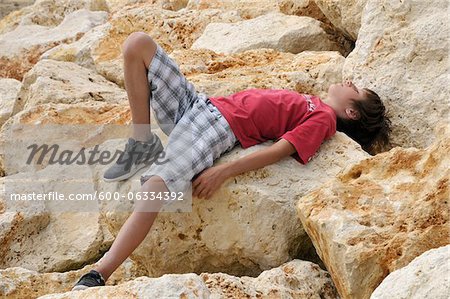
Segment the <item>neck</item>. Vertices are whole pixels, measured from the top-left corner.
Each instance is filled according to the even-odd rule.
[[[333,110],[336,115],[337,118],[339,114],[338,113],[338,109],[335,105],[333,101],[332,101],[327,97],[326,97],[321,101],[323,102]]]

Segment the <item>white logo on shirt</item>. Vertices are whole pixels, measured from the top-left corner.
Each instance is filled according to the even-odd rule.
[[[306,99],[308,103],[308,111],[314,111],[316,107],[314,103],[312,101],[310,96],[308,95],[306,95]]]

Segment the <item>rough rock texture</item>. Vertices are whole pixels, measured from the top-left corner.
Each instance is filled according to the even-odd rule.
[[[407,0],[403,1],[395,0],[369,0],[363,12],[362,23],[355,49],[346,59],[343,72],[343,77],[352,79],[356,85],[370,88],[377,92],[386,104],[394,126],[393,137],[393,146],[412,146],[422,148],[431,144],[434,139],[433,130],[438,121],[446,119],[448,122],[450,113],[449,62],[450,24],[448,20],[448,1],[444,0],[423,1],[419,0]]]
[[[94,187],[92,178],[86,170],[73,164],[66,168],[53,165],[40,171],[10,175],[1,179],[3,189],[1,201],[4,208],[0,216],[0,224],[7,227],[2,233],[2,258],[0,262],[0,267],[22,267],[40,272],[61,271],[66,271],[96,260],[112,244],[112,236],[104,227],[98,213],[98,205],[96,201],[81,202],[73,201],[55,201],[11,200],[9,194],[30,195],[34,192],[42,194],[52,191],[56,192],[77,193],[93,193]],[[70,181],[68,173],[76,174],[78,178],[83,178],[82,182]]]
[[[74,270],[61,273],[57,272],[45,273],[41,273],[23,268],[19,267],[14,267],[0,270],[0,297],[11,299],[36,298],[51,293],[60,293],[69,291],[82,275],[88,272],[95,267],[96,264],[86,266],[78,270]],[[141,276],[145,275],[133,261],[127,258],[121,266],[113,273],[106,283],[107,286],[114,285],[126,282]]]
[[[329,82],[342,82],[341,74],[344,57],[335,51],[307,51],[297,54],[280,52],[272,49],[258,49],[228,55],[218,54],[209,50],[176,50],[169,55],[179,64],[180,69],[195,86],[197,91],[205,93],[210,96],[219,96],[228,95],[249,88],[257,88],[290,89],[302,93],[314,94],[324,98],[327,94]]]
[[[1,19],[5,16],[11,12],[19,9],[25,6],[31,5],[36,0],[3,0],[0,4],[0,19]]]
[[[283,52],[290,52],[295,54],[304,51],[309,50],[324,51],[322,50],[336,51],[341,50],[339,46],[331,40],[326,33],[321,27],[321,22],[309,17],[288,16],[278,12],[263,15],[253,19],[232,23],[211,23],[207,25],[202,35],[193,44],[191,48],[196,49],[202,48],[211,50],[215,52],[229,54],[257,48],[271,48]]]
[[[205,272],[224,272],[234,275],[254,275],[294,258],[307,257],[311,248],[295,212],[295,199],[326,181],[347,165],[367,157],[360,147],[343,134],[339,133],[323,144],[320,150],[308,165],[302,165],[289,156],[275,165],[270,165],[256,171],[252,171],[227,180],[217,192],[208,200],[193,198],[192,213],[160,213],[154,223],[152,229],[138,249],[132,254],[132,259],[142,264],[152,277],[168,273]],[[102,210],[110,231],[116,236],[132,209],[132,203],[128,201],[103,202]],[[140,188],[138,174],[125,183],[105,183],[98,179],[98,191],[118,192],[125,194],[134,188]],[[236,148],[219,159],[216,163],[230,161],[270,145],[271,141],[244,150]],[[98,178],[105,169],[98,167]]]
[[[0,20],[0,34],[2,34],[13,30],[20,25],[38,25],[50,27],[54,27],[59,25],[64,20],[65,16],[79,10],[86,9],[92,11],[107,11],[108,9],[105,0],[79,0],[75,1],[71,0],[36,0],[33,5],[25,7],[19,10],[13,12]]]
[[[365,5],[368,0],[345,1],[335,0],[314,0],[316,4],[333,25],[345,34],[346,36],[354,41],[357,40],[358,34],[361,24],[361,19],[362,11]]]
[[[5,78],[0,78],[0,126],[8,119],[13,110],[13,108],[16,98],[21,86],[21,82],[17,80],[13,79]]]
[[[100,102],[112,104],[123,104],[128,103],[126,91],[120,88],[115,84],[106,80],[106,79],[90,69],[83,68],[76,64],[71,62],[57,61],[49,59],[45,59],[39,61],[25,77],[16,101],[13,112],[15,114],[24,109],[28,109],[37,105],[49,103],[75,104],[89,102]]]
[[[299,216],[319,255],[330,272],[341,296],[345,298],[369,298],[372,292],[389,273],[405,266],[417,256],[430,249],[450,244],[449,205],[450,155],[450,125],[440,125],[436,130],[439,138],[432,146],[424,150],[412,148],[395,148],[388,152],[382,153],[348,167],[334,179],[300,199],[297,206]]]
[[[85,32],[94,27],[105,22],[107,17],[107,12],[93,12],[83,9],[67,15],[61,23],[55,27],[50,27],[39,25],[19,25],[14,30],[0,35],[0,64],[2,64],[0,71],[0,76],[13,78],[21,80],[23,76],[37,61],[40,55],[47,50],[61,43],[70,43],[80,38]]]
[[[372,295],[370,299],[395,298],[407,298],[416,299],[427,298],[446,299],[450,293],[450,245],[433,249],[428,251],[415,258],[412,262],[405,267],[390,273],[377,288]]]
[[[279,298],[325,298],[333,299],[339,297],[328,274],[313,263],[297,260],[292,260],[277,268],[265,271],[257,277],[235,277],[222,273],[202,273],[198,275],[193,273],[183,274],[166,274],[158,278],[140,277],[132,281],[112,287],[91,288],[87,290],[60,294],[50,294],[39,298],[41,299],[84,298],[130,298],[145,297],[151,294],[152,298],[254,298],[258,297]]]

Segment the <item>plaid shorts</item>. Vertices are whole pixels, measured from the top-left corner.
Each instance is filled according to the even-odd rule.
[[[173,59],[157,43],[157,50],[148,70],[148,79],[151,89],[149,100],[157,122],[163,132],[169,136],[164,157],[157,159],[164,161],[160,163],[154,163],[141,175],[140,180],[141,186],[153,175],[160,176],[166,184],[170,192],[185,192],[191,188],[192,178],[203,170],[212,166],[214,160],[218,158],[224,153],[228,152],[239,143],[225,118],[217,108],[210,101],[204,93],[197,93],[193,84],[186,79]]]

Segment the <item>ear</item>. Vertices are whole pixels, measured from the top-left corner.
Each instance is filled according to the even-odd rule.
[[[345,109],[345,112],[348,118],[352,120],[358,120],[360,116],[359,112],[353,108],[349,107],[350,108]]]

